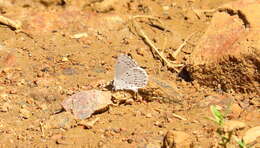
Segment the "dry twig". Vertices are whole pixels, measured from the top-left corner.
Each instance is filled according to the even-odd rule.
[[[196,9],[192,8],[192,10],[200,20],[201,17],[201,13],[207,12],[208,13],[213,13],[217,11],[217,9],[206,9],[208,10]]]
[[[175,60],[177,56],[179,53],[180,53],[182,48],[187,44],[188,40],[192,37],[194,33],[193,33],[189,35],[184,41],[177,49],[172,55]]]
[[[136,29],[138,35],[144,40],[146,44],[150,46],[152,49],[151,53],[152,52],[155,58],[156,53],[158,55],[159,55],[160,60],[168,66],[168,67],[173,68],[179,65],[175,65],[171,63],[164,57],[153,43],[144,32],[137,23],[133,21],[133,23]]]
[[[173,116],[181,120],[185,120],[186,122],[187,119],[181,116],[174,113],[173,112]]]
[[[40,129],[42,133],[42,136],[45,136],[44,127],[44,125],[42,121],[40,123]]]
[[[150,45],[151,51],[152,53],[155,58],[157,54],[159,57],[159,58],[164,65],[165,63],[167,67],[171,69],[173,69],[178,72],[180,71],[175,67],[180,67],[184,65],[182,64],[172,63],[166,59],[163,55],[149,38],[141,28],[136,22],[134,19],[139,18],[146,18],[156,20],[161,24],[155,26],[158,26],[165,31],[169,31],[172,32],[169,29],[165,28],[162,22],[157,18],[153,16],[148,15],[138,15],[131,17],[132,23],[135,28],[136,32],[137,32],[138,36],[140,36],[149,47]],[[177,56],[180,53],[182,48],[186,45],[188,41],[192,36],[195,33],[193,33],[187,37],[184,41],[172,55],[175,60]]]
[[[19,21],[15,21],[8,18],[0,15],[0,23],[8,26],[12,28],[10,29],[20,30],[22,26],[22,23]]]

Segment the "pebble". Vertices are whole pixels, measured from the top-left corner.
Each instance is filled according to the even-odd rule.
[[[133,105],[134,101],[133,99],[128,99],[125,101],[125,105]]]
[[[243,137],[243,141],[244,140],[246,144],[252,143],[257,140],[257,137],[259,140],[260,134],[260,126],[258,126],[248,129]]]
[[[149,143],[145,145],[144,148],[161,148],[161,147],[160,143]]]
[[[67,68],[63,69],[62,73],[65,75],[73,75],[77,74],[76,70],[72,68]]]
[[[210,95],[206,97],[197,103],[198,107],[202,108],[206,108],[210,106],[211,105],[215,105],[219,106],[223,108],[225,108],[231,103],[233,99],[230,97],[226,95]]]
[[[40,104],[39,108],[42,110],[48,110],[48,106],[45,104]]]
[[[61,134],[55,134],[51,136],[51,139],[54,140],[60,139],[64,136]]]
[[[78,125],[80,125],[84,126],[84,128],[88,129],[92,129],[94,125],[100,118],[95,118],[97,119],[94,119],[90,121],[83,120],[78,123]]]
[[[246,124],[244,122],[233,120],[229,120],[225,121],[223,126],[225,131],[229,131],[227,132],[232,131],[239,129],[242,129],[246,127]]]
[[[190,135],[184,132],[180,131],[175,131],[171,130],[167,132],[164,138],[163,143],[163,147],[161,148],[190,148],[193,142],[192,143],[192,139]]]
[[[244,120],[249,121],[253,121],[260,118],[260,116],[259,111],[255,110],[249,110],[251,111],[246,111],[245,114]]]
[[[112,94],[112,99],[114,103],[120,103],[118,104],[125,103],[126,103],[127,99],[128,100],[131,102],[130,98],[131,99],[132,99],[132,95],[129,93],[123,93],[122,91],[118,91]]]
[[[131,139],[127,139],[127,142],[130,144],[134,142],[134,140],[130,138]]]
[[[68,62],[70,60],[66,57],[62,57],[61,61],[64,62]]]
[[[241,108],[238,104],[235,103],[231,105],[230,108],[231,112],[229,116],[230,117],[233,119],[234,118],[238,118],[243,110]]]
[[[145,49],[143,48],[138,48],[137,50],[136,48],[136,53],[141,56],[144,56],[145,54]]]
[[[148,113],[144,115],[146,116],[144,117],[148,118],[152,118],[152,114],[150,113]]]
[[[67,112],[61,112],[63,113],[56,114],[52,116],[50,116],[50,118],[44,123],[45,125],[44,127],[47,129],[58,129],[62,128],[63,129],[69,129],[76,124],[76,123],[71,113]]]
[[[165,127],[163,123],[158,121],[157,121],[153,124],[156,126],[160,127],[161,128]]]
[[[71,36],[71,38],[76,39],[83,38],[84,37],[88,37],[89,36],[88,33],[84,32],[82,33],[78,33]]]
[[[21,117],[24,117],[22,118],[27,119],[31,117],[32,115],[32,113],[28,110],[24,108],[22,108],[21,110],[20,108],[20,112],[19,110]]]
[[[3,104],[0,108],[0,112],[8,112],[9,110],[12,106],[11,107],[10,103],[6,102],[4,103]]]

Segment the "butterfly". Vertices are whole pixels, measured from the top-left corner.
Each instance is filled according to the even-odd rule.
[[[127,55],[123,54],[120,54],[117,59],[117,62],[115,68],[115,75],[114,79],[113,84],[115,90],[131,90],[135,92],[137,92],[139,88],[142,88],[146,86],[148,81],[148,76],[146,72],[143,68],[139,67],[135,61]]]

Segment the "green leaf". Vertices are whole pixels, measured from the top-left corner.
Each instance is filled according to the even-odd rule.
[[[210,108],[213,115],[215,119],[215,123],[216,121],[218,125],[219,124],[221,126],[222,126],[224,121],[224,117],[221,112],[217,109],[215,105],[211,105]]]
[[[241,140],[236,137],[235,138],[234,136],[235,140],[239,146],[241,148],[246,148],[247,147],[243,139]]]

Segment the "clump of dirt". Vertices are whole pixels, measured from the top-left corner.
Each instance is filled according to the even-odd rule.
[[[258,43],[260,38],[255,34],[259,34],[258,26],[255,20],[259,15],[255,13],[260,7],[257,1],[245,2],[241,1],[237,1],[225,5],[217,9],[207,30],[195,48],[189,60],[190,65],[186,67],[190,73],[191,77],[199,83],[216,89],[221,89],[224,91],[230,91],[230,90],[242,93],[259,93],[259,62],[260,64],[259,56],[260,52]]]

